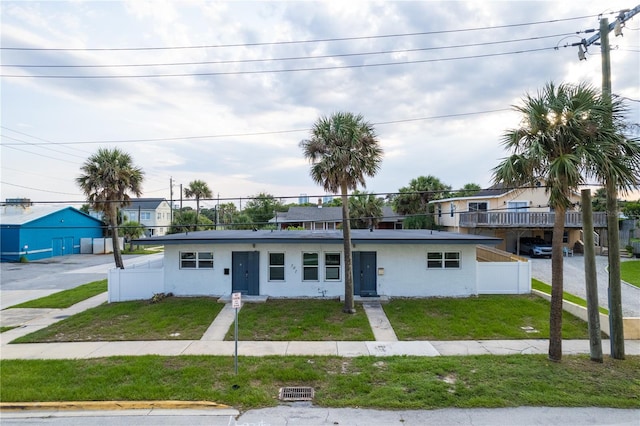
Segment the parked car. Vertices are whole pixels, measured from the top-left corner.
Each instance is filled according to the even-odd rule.
[[[532,257],[551,257],[552,253],[552,245],[539,237],[522,237],[520,240],[520,245],[519,254],[526,254]]]

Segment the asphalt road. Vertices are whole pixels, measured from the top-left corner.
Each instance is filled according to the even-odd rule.
[[[569,257],[564,257],[564,291],[586,299],[586,290],[584,266],[584,257],[581,255],[576,255]],[[640,288],[622,282],[622,309],[624,317],[640,317]],[[606,308],[608,307],[608,260],[606,256],[596,256],[596,264],[598,288],[598,297],[599,305]],[[545,258],[534,258],[530,260],[532,267],[532,277],[551,285],[551,259]],[[622,261],[628,261],[633,259],[622,259]]]

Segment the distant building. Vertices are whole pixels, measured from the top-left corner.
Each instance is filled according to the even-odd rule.
[[[306,195],[308,194],[300,194],[299,198],[298,199],[298,204],[305,204],[309,203],[309,197]]]
[[[7,200],[7,204],[3,206],[0,212],[0,259],[4,262],[17,262],[23,258],[27,260],[37,260],[66,255],[80,253],[81,239],[101,238],[103,234],[103,223],[99,220],[88,215],[73,207],[45,206],[33,206],[29,200]]]
[[[145,237],[167,235],[172,220],[171,213],[172,210],[170,204],[163,198],[132,198],[127,206],[120,208],[124,221],[134,221],[139,223],[145,227]],[[95,218],[102,219],[104,213],[91,210],[90,215]]]

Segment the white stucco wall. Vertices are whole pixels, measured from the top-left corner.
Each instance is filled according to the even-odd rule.
[[[219,296],[231,294],[232,251],[260,251],[260,294],[275,297],[338,297],[344,294],[344,259],[342,243],[338,244],[289,244],[285,245],[271,244],[239,244],[165,246],[165,259],[164,263],[165,277],[164,291],[180,295],[204,295]],[[403,297],[454,296],[465,296],[477,293],[475,245],[429,245],[409,244],[405,245],[383,244],[357,244],[353,251],[377,251],[377,268],[384,268],[384,272],[377,275],[377,290],[379,295]],[[214,269],[179,269],[179,251],[214,251]],[[427,269],[427,251],[461,252],[461,267],[457,269]],[[318,281],[302,281],[302,252],[318,252],[320,260]],[[285,281],[268,282],[269,252],[285,252]],[[328,281],[324,279],[324,253],[341,252],[341,281]],[[229,275],[224,274],[225,267],[229,269]]]

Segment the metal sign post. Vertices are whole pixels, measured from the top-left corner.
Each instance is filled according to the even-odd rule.
[[[235,338],[235,374],[238,375],[238,310],[241,306],[241,293],[237,292],[238,293],[232,293],[232,306],[235,310],[235,319],[234,324],[235,324],[234,328],[235,334],[234,332]]]

